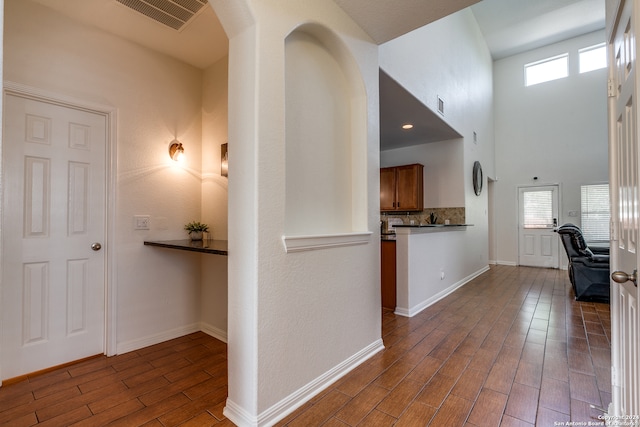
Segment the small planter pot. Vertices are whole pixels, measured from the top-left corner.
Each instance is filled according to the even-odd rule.
[[[192,241],[199,241],[203,240],[203,232],[201,231],[193,231],[189,233],[189,236]]]

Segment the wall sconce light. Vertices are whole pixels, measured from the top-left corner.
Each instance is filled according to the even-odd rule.
[[[173,140],[169,147],[169,153],[172,160],[177,161],[182,161],[184,158],[184,149],[182,143],[176,140]]]

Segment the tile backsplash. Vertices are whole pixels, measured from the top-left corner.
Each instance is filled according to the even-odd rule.
[[[445,220],[449,220],[450,224],[465,224],[465,207],[452,207],[450,208],[426,208],[421,212],[413,212],[393,214],[387,213],[382,213],[381,218],[387,217],[388,218],[397,218],[402,219],[403,223],[407,225],[414,221],[415,225],[422,224],[426,224],[430,223],[430,214],[433,213],[435,215],[437,224],[444,224]]]

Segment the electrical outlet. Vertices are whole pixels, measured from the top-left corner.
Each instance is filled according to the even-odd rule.
[[[150,216],[148,215],[135,215],[134,218],[134,230],[149,230],[150,228]]]

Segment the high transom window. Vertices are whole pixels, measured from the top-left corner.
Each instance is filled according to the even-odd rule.
[[[567,77],[568,75],[568,53],[534,62],[525,65],[525,82],[526,86],[530,86],[549,81]]]
[[[579,72],[584,73],[607,67],[606,43],[601,43],[596,45],[581,49],[578,51],[579,55]]]

